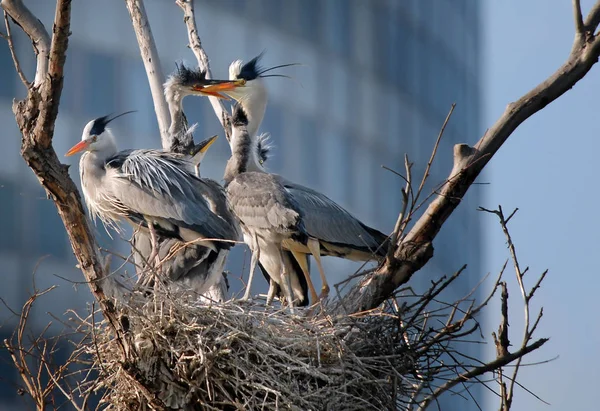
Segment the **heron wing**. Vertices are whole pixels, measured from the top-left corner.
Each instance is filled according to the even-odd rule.
[[[279,176],[279,180],[303,212],[303,221],[307,232],[310,236],[326,242],[374,251],[388,238],[385,234],[364,224],[328,197],[312,189],[288,181]]]
[[[119,153],[106,162],[106,177],[111,193],[127,212],[127,216],[135,221],[139,220],[141,215],[145,219],[160,223],[165,222],[172,224],[174,229],[186,228],[199,234],[199,237],[238,240],[237,228],[232,223],[233,219],[217,214],[216,209],[226,209],[226,199],[223,191],[216,190],[213,184],[197,178],[188,170],[194,169],[182,156],[156,150],[134,150]],[[168,227],[162,227],[168,231]]]
[[[269,174],[256,172],[247,172],[239,175],[227,185],[227,196],[234,213],[244,225],[254,230],[271,230],[279,232],[303,231],[301,216],[295,203],[289,194],[276,178]]]

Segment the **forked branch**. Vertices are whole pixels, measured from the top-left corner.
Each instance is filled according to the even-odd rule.
[[[585,36],[576,35],[573,47],[567,60],[554,74],[513,103],[509,104],[503,114],[473,147],[461,143],[454,147],[454,166],[441,191],[405,237],[396,244],[391,245],[394,249],[393,258],[389,259],[372,274],[368,275],[345,296],[343,301],[336,303],[335,309],[340,312],[361,312],[378,306],[393,294],[395,289],[409,280],[413,274],[423,267],[433,255],[433,247],[432,243],[442,226],[459,204],[469,188],[489,161],[520,124],[569,90],[590,71],[600,55],[600,34],[595,34],[600,22],[600,1],[597,1],[585,20]]]

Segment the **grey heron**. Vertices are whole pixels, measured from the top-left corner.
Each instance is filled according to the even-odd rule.
[[[244,237],[252,252],[250,274],[244,298],[248,297],[255,268],[259,258],[265,258],[269,260],[265,266],[271,279],[280,284],[286,299],[293,311],[294,299],[289,269],[291,265],[290,256],[283,251],[283,244],[289,241],[293,244],[306,244],[308,239],[298,207],[282,185],[279,176],[263,172],[248,171],[249,164],[256,159],[257,151],[253,149],[253,142],[247,130],[248,119],[241,105],[237,104],[233,108],[231,145],[232,155],[227,164],[224,178],[227,195],[231,208],[240,223]],[[270,287],[269,297],[273,297],[272,292],[275,288]]]
[[[152,249],[150,260],[157,254],[157,236],[176,239],[182,242],[199,242],[208,250],[205,259],[209,265],[200,294],[211,287],[219,278],[228,252],[240,235],[239,228],[234,217],[229,210],[223,188],[214,181],[195,177],[193,170],[193,164],[183,155],[153,149],[117,151],[116,140],[107,125],[118,116],[112,117],[104,116],[91,121],[84,128],[81,141],[67,152],[67,156],[83,152],[80,161],[80,174],[83,194],[89,211],[94,221],[98,216],[106,227],[111,227],[120,232],[119,221],[124,220],[150,234]]]
[[[205,71],[199,70],[191,70],[182,63],[177,65],[175,72],[170,75],[164,85],[164,91],[171,117],[169,132],[171,139],[170,151],[187,155],[193,164],[196,176],[200,178],[200,164],[208,148],[214,143],[216,135],[194,146],[193,135],[195,125],[189,127],[183,108],[183,99],[190,95],[199,95],[214,96],[227,99],[227,97],[219,93],[219,89],[230,87],[231,82],[226,80],[207,80]],[[193,292],[201,294],[205,287],[207,273],[212,265],[211,250],[200,243],[192,244],[186,244],[176,239],[159,236],[157,248],[157,255],[161,263],[159,268],[173,283]],[[140,277],[146,272],[145,268],[153,249],[149,233],[138,229],[134,234],[132,240],[132,251],[137,272]],[[214,286],[219,289],[226,284],[223,277],[220,283]]]
[[[386,253],[388,236],[381,232],[362,223],[343,208],[323,194],[280,177],[279,181],[298,208],[297,211],[303,215],[302,219],[306,233],[309,238],[305,245],[291,240],[286,241],[283,246],[292,252],[303,269],[313,300],[317,296],[308,271],[308,266],[304,264],[307,255],[311,254],[315,257],[323,285],[321,297],[328,295],[329,288],[320,259],[321,255],[339,257],[357,261],[382,260]],[[263,78],[269,76],[277,76],[277,74],[264,75],[274,68],[289,66],[283,65],[264,70],[259,65],[262,54],[244,64],[239,60],[232,63],[229,69],[229,79],[233,81],[240,80],[233,89],[224,92],[237,100],[247,114],[249,137],[253,138],[264,117],[268,97]],[[265,172],[262,162],[255,162],[252,166],[253,170]],[[256,159],[255,155],[250,160]]]

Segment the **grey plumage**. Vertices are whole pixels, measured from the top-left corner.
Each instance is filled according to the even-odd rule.
[[[221,80],[207,80],[205,71],[188,69],[185,65],[181,64],[176,66],[176,71],[170,75],[165,84],[165,95],[171,115],[171,123],[169,129],[171,137],[171,145],[170,150],[183,155],[193,163],[195,175],[200,178],[200,163],[205,154],[208,147],[214,142],[215,136],[194,145],[193,134],[196,124],[188,127],[187,119],[184,113],[182,101],[187,95],[215,95],[220,98],[224,96],[213,92],[206,93],[206,86],[222,85],[229,82]],[[213,276],[218,276],[214,269],[224,265],[224,257],[201,244],[187,244],[175,239],[159,236],[158,255],[162,262],[160,268],[168,278],[183,288],[199,293],[203,293],[207,285],[212,282]],[[145,275],[147,260],[152,251],[151,241],[148,234],[140,230],[133,235],[133,255],[138,275]],[[219,216],[230,212],[221,201],[224,197],[220,187],[217,183],[209,180],[203,180],[213,189],[210,198],[218,199],[217,204],[220,208],[215,210]],[[227,287],[224,287],[225,279],[221,276],[213,287],[219,287],[221,299],[225,298]],[[165,260],[167,256],[171,257]]]
[[[303,256],[309,253],[315,255],[323,283],[323,294],[327,294],[328,288],[322,267],[319,259],[320,255],[327,255],[341,257],[353,260],[365,261],[373,259],[377,260],[384,257],[387,249],[387,235],[362,223],[343,208],[321,193],[279,177],[280,181],[302,213],[306,234],[315,241],[310,241],[305,245],[288,241],[283,242],[284,248],[292,251],[299,262],[304,260]],[[264,116],[267,100],[267,91],[262,78],[266,70],[258,66],[260,55],[244,65],[239,59],[229,67],[230,80],[245,79],[246,85],[228,93],[237,100],[247,114],[248,130],[257,130]],[[255,168],[259,171],[265,171],[262,167],[263,160],[255,163]],[[308,277],[308,284],[314,297],[314,288]],[[250,132],[256,143],[260,145],[260,139]],[[265,151],[261,157],[265,157],[269,154]]]
[[[68,155],[85,150],[80,161],[80,170],[84,197],[91,215],[100,218],[107,226],[119,229],[118,225],[121,220],[129,222],[134,228],[157,233],[161,236],[184,242],[199,241],[208,251],[205,260],[209,258],[210,252],[215,253],[210,271],[206,273],[204,285],[198,292],[208,289],[219,279],[227,253],[240,234],[238,226],[228,208],[224,191],[215,181],[196,178],[193,165],[182,155],[155,150],[132,150],[117,152],[115,140],[110,130],[104,126],[99,129],[97,121],[93,119],[84,129],[82,141],[69,151]]]
[[[232,156],[227,164],[224,180],[228,199],[233,212],[239,221],[245,238],[253,253],[250,271],[250,278],[244,298],[248,298],[255,266],[260,255],[264,259],[266,268],[271,279],[281,286],[288,301],[294,301],[303,290],[291,292],[294,286],[290,281],[290,266],[289,257],[282,251],[282,242],[292,239],[297,242],[306,242],[307,238],[298,208],[276,176],[261,172],[247,171],[251,156],[256,154],[252,146],[252,141],[246,128],[247,118],[241,106],[236,105],[233,115]],[[273,297],[272,292],[275,288],[271,286],[269,298]]]
[[[343,208],[323,194],[309,188],[291,182],[280,177],[282,184],[305,215],[303,220],[308,234],[312,237],[319,239],[321,246],[321,255],[336,256],[358,261],[365,261],[385,256],[387,235],[362,223]]]

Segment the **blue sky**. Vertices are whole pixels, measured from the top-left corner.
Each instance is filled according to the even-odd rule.
[[[485,207],[494,208],[500,203],[507,212],[516,207],[520,209],[510,226],[522,266],[531,266],[526,280],[531,286],[538,274],[548,267],[549,273],[533,304],[535,311],[544,306],[544,317],[537,336],[552,338],[540,351],[527,358],[528,362],[560,357],[553,362],[523,369],[519,381],[553,406],[548,407],[522,390],[517,391],[515,409],[591,409],[595,401],[594,394],[600,374],[600,329],[596,326],[600,302],[598,291],[600,281],[596,255],[600,250],[597,232],[600,222],[596,208],[598,202],[597,183],[600,130],[598,94],[600,90],[600,65],[595,65],[589,74],[570,91],[520,126],[491,162],[484,179],[492,184],[486,187]],[[495,122],[507,105],[552,74],[566,59],[573,41],[574,27],[570,1],[526,0],[487,1],[483,17],[485,76],[483,84],[485,101],[484,129]],[[487,240],[487,258],[484,264],[486,270],[497,272],[508,255],[504,238],[494,216],[482,214]],[[506,274],[510,287],[510,338],[514,345],[518,344],[522,336],[522,304],[512,270]],[[498,325],[498,309],[488,313],[485,334],[487,338]],[[594,1],[583,1],[584,15]],[[496,408],[497,400],[490,399],[494,403],[488,403],[487,410]],[[493,345],[486,348],[492,356]]]

